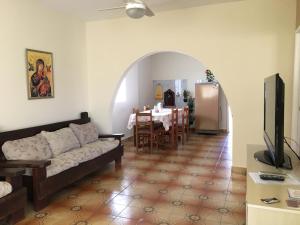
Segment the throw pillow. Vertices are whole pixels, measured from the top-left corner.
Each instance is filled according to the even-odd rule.
[[[52,153],[49,145],[46,139],[40,134],[34,136],[26,138],[16,140],[12,141],[8,141],[3,144],[2,149],[4,155],[7,160],[46,160],[51,158],[52,157]]]
[[[65,128],[52,132],[50,132],[42,131],[42,135],[46,138],[49,144],[51,149],[54,156],[57,156],[72,149],[81,147],[80,146],[80,144],[78,140],[70,128]]]
[[[78,139],[82,147],[83,146],[94,141],[98,140],[99,133],[95,124],[90,122],[90,123],[83,124],[81,125],[75,124],[71,124],[69,125],[72,130]]]

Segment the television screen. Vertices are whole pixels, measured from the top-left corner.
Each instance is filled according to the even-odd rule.
[[[292,168],[290,160],[288,156],[284,154],[284,97],[285,87],[284,82],[278,74],[265,78],[264,85],[264,139],[267,146],[267,151],[259,152],[255,153],[255,158],[260,161],[278,167],[283,167],[288,169]]]
[[[284,82],[277,73],[276,75],[269,77],[265,79],[264,88],[264,128],[265,136],[264,138],[270,153],[269,153],[275,166],[278,167],[283,163],[284,159],[283,155],[284,121]]]
[[[272,77],[266,80],[264,87],[264,130],[269,140],[270,144],[272,144],[275,148],[276,142],[276,137],[275,139],[276,133],[276,84],[276,80],[275,82],[276,77]]]

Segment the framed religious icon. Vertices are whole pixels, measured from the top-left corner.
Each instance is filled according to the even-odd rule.
[[[53,54],[49,52],[39,51],[30,49],[26,49],[26,55],[27,73],[26,71],[27,81],[28,99],[33,99],[54,98],[54,90],[53,67]]]
[[[161,84],[160,83],[156,85],[155,90],[155,100],[162,100],[163,98],[163,88]]]

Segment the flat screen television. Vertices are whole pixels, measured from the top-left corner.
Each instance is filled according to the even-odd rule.
[[[291,161],[289,156],[284,153],[284,108],[285,86],[283,81],[279,74],[275,74],[275,75],[265,78],[264,85],[264,140],[267,147],[267,151],[262,151],[255,153],[254,157],[259,161],[271,165],[275,166],[277,168],[281,167],[287,169],[292,169]]]

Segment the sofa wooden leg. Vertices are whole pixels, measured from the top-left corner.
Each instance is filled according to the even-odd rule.
[[[34,200],[33,206],[34,204],[34,209],[35,211],[39,211],[45,208],[49,203],[49,199],[48,197],[40,200]]]
[[[41,194],[40,186],[41,182],[46,180],[46,168],[44,167],[42,168],[33,168],[32,172],[33,184],[33,201],[34,209],[35,211],[39,211],[46,207],[48,205],[49,201],[49,197],[47,196],[41,196],[42,192]]]
[[[122,161],[121,157],[115,160],[115,169],[118,170],[122,168]]]
[[[24,208],[22,208],[15,212],[10,216],[9,223],[10,224],[12,225],[15,224],[21,220],[25,218],[25,212]]]

